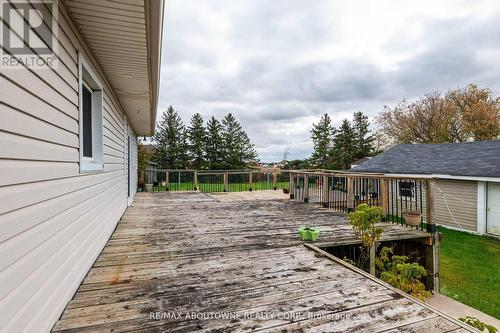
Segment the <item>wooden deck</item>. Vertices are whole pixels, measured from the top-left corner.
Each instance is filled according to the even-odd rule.
[[[332,260],[328,256],[305,247],[298,238],[297,231],[298,226],[314,224],[321,229],[321,242],[316,245],[353,241],[354,237],[344,215],[289,200],[228,200],[227,195],[221,201],[200,193],[164,193],[137,193],[133,206],[127,210],[112,237],[53,330],[57,332],[184,332],[202,331],[209,332],[258,331],[287,332],[419,332],[462,332],[470,331],[456,321],[408,297],[385,284]],[[397,237],[410,230],[388,224],[383,237]],[[424,232],[413,230],[413,236],[427,237]]]

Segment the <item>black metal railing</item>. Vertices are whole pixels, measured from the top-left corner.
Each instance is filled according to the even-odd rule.
[[[156,169],[140,171],[138,179],[142,190],[155,192],[162,191],[189,191],[198,190],[205,193],[224,192],[235,192],[261,190],[279,190],[284,189],[289,190],[290,182],[290,172],[282,170],[187,170]]]
[[[384,215],[384,220],[387,222],[423,230],[429,230],[427,224],[428,212],[426,208],[427,195],[426,190],[429,180],[421,178],[401,178],[392,176],[363,174],[351,172],[345,172],[291,171],[291,178],[293,185],[290,196],[291,198],[331,209],[335,211],[347,213],[355,210],[357,206],[364,203],[370,206],[378,206],[382,208]],[[418,216],[421,222],[417,225],[410,225],[407,220],[409,217],[408,213]]]

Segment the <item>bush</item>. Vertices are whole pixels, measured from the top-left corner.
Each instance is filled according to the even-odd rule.
[[[349,213],[349,223],[353,228],[356,235],[360,238],[362,242],[364,247],[368,249],[375,244],[376,240],[380,239],[383,229],[375,227],[375,224],[381,222],[383,215],[381,207],[371,207],[366,204],[360,204],[354,212]]]
[[[382,280],[403,291],[423,301],[431,295],[430,292],[425,290],[425,286],[420,280],[427,275],[425,268],[417,263],[410,263],[406,262],[410,259],[406,256],[400,256],[394,255],[393,250],[387,246],[381,249],[379,256],[376,259],[376,266],[379,276]]]
[[[482,322],[477,318],[475,317],[467,316],[463,318],[459,318],[459,320],[477,329],[482,332],[487,333],[496,333],[498,329],[494,326],[486,324]]]

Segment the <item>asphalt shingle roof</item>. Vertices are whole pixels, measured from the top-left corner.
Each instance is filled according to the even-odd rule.
[[[458,176],[489,177],[500,177],[500,140],[494,141],[486,141],[462,143],[434,144],[400,144],[365,162],[350,170],[354,172],[395,173],[396,174],[436,174]]]

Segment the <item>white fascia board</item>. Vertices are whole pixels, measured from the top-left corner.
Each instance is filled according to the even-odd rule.
[[[402,178],[406,177],[410,177],[426,179],[441,179],[462,180],[476,181],[493,182],[500,182],[500,178],[490,177],[463,176],[459,176],[439,174],[384,174],[384,175],[392,177],[398,177]]]

